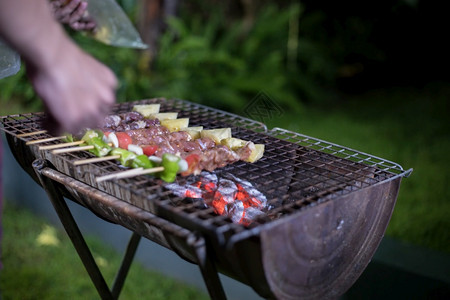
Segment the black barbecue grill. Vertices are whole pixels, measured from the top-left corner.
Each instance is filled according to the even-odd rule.
[[[209,292],[212,298],[225,298],[225,293],[217,275],[217,271],[249,285],[262,297],[283,299],[332,298],[340,296],[356,281],[371,259],[383,236],[393,210],[402,177],[408,176],[412,170],[406,171],[398,164],[344,147],[278,128],[268,130],[265,124],[187,101],[159,98],[116,104],[115,113],[129,112],[135,104],[161,103],[161,112],[178,112],[178,118],[189,118],[191,126],[210,128],[232,127],[232,136],[266,145],[263,158],[253,164],[240,161],[215,170],[212,175],[218,178],[237,178],[266,197],[267,202],[264,208],[247,223],[233,222],[229,216],[217,214],[214,208],[202,201],[178,194],[165,183],[148,174],[126,179],[97,182],[96,177],[124,170],[115,161],[108,161],[78,166],[73,162],[94,156],[84,151],[60,154],[39,150],[40,146],[61,143],[57,140],[42,144],[26,145],[27,141],[51,137],[46,132],[22,137],[17,136],[41,130],[42,113],[23,114],[3,117],[2,124],[11,150],[23,168],[46,189],[102,298],[117,298],[126,275],[127,268],[141,235],[176,252],[184,259],[199,265]],[[62,196],[84,205],[100,217],[128,228],[134,232],[119,278],[111,291],[107,287],[80,236],[74,223]],[[198,179],[193,175],[177,178],[176,183],[180,187]]]

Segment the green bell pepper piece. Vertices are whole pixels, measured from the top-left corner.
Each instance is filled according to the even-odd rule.
[[[102,157],[107,155],[112,149],[113,148],[106,143],[99,137],[94,137],[90,139],[89,144],[90,146],[91,144],[94,148],[88,151],[99,157]]]
[[[144,155],[138,155],[132,162],[131,167],[134,168],[139,168],[141,167],[145,169],[153,168],[156,165],[151,161],[149,160],[148,156]]]
[[[103,139],[104,134],[102,130],[98,129],[94,129],[94,130],[97,134],[100,139]]]
[[[171,182],[175,181],[179,168],[179,164],[178,163],[180,159],[181,158],[177,156],[172,154],[166,153],[162,155],[162,165],[164,169],[160,174],[160,178],[165,181],[167,182]]]
[[[87,130],[83,136],[81,140],[85,142],[84,144],[90,144],[90,141],[94,138],[99,136],[98,132],[94,130]]]
[[[73,142],[75,141],[73,135],[69,133],[63,134],[65,135],[65,139],[64,137],[63,141],[68,142]]]
[[[130,151],[123,149],[119,148],[115,148],[111,151],[111,155],[120,155],[120,156],[119,160],[122,165],[126,167],[131,167],[132,165],[133,160],[136,158],[136,154]]]

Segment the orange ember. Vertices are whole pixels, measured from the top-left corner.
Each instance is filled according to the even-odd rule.
[[[191,185],[203,191],[201,195],[197,192],[196,192],[186,188],[185,196],[191,198],[199,198],[208,199],[207,204],[213,207],[215,212],[220,215],[229,214],[232,209],[235,217],[238,217],[238,223],[246,225],[250,223],[245,218],[245,208],[251,207],[259,209],[262,208],[262,204],[260,200],[250,195],[240,183],[236,183],[236,188],[229,195],[223,195],[220,190],[214,182],[203,183],[202,181],[198,181]],[[236,201],[242,202],[243,209],[240,211],[233,207]]]
[[[264,194],[259,191],[249,182],[238,178],[230,174],[225,174],[225,176],[217,176],[217,174],[208,172],[203,172],[197,177],[192,177],[185,183],[181,185],[176,182],[165,186],[178,196],[184,198],[198,199],[205,205],[213,208],[216,214],[228,217],[232,222],[246,225],[250,224],[267,211],[270,207]]]

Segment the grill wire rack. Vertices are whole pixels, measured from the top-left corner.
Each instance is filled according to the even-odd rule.
[[[265,156],[254,164],[238,162],[217,170],[216,174],[230,174],[253,183],[267,195],[270,209],[253,224],[263,224],[288,215],[306,207],[317,204],[398,176],[408,177],[412,170],[405,171],[399,164],[365,153],[298,133],[279,128],[268,130],[265,124],[240,116],[198,104],[176,99],[157,98],[117,104],[114,110],[116,114],[130,112],[135,104],[161,103],[161,112],[178,112],[180,118],[189,118],[191,126],[201,126],[209,128],[232,127],[232,136],[266,145]],[[226,217],[216,215],[212,208],[207,208],[197,203],[187,203],[184,198],[176,197],[159,182],[148,176],[139,176],[134,178],[120,180],[114,183],[134,196],[125,198],[145,198],[137,205],[151,211],[155,210],[151,203],[157,201],[164,207],[177,206],[176,210],[178,214],[194,215],[196,220],[207,220],[207,227],[226,227],[225,231],[232,230],[241,231],[249,228],[239,224],[230,224]],[[82,151],[58,155],[58,160],[64,161],[62,165],[65,173],[78,178],[83,178],[90,184],[102,189],[102,185],[95,184],[95,177],[123,170],[116,162],[106,161],[83,167],[77,167],[72,164],[76,160],[93,157],[90,153]],[[4,131],[14,135],[23,134],[42,130],[43,113],[31,113],[3,117],[2,122]],[[51,138],[50,134],[44,133],[24,138],[26,140]],[[53,155],[42,153],[48,160],[54,161]],[[58,144],[58,139],[47,144]],[[183,184],[183,177],[176,180]],[[78,171],[78,175],[74,174],[74,170]]]
[[[114,161],[108,161],[78,166],[73,163],[77,160],[94,157],[91,153],[83,151],[55,155],[48,151],[39,150],[39,145],[24,146],[26,142],[36,139],[49,139],[45,145],[59,144],[60,140],[51,140],[52,136],[45,132],[16,139],[17,135],[42,131],[43,113],[21,114],[1,117],[2,130],[19,145],[15,149],[23,168],[32,174],[31,166],[36,157],[48,160],[60,172],[106,194],[111,195],[145,211],[153,214],[192,232],[199,232],[213,239],[213,244],[229,249],[241,241],[261,236],[277,227],[281,227],[301,213],[311,210],[353,195],[365,195],[365,191],[387,185],[411,174],[412,169],[404,170],[399,164],[365,153],[298,133],[279,128],[268,129],[265,124],[240,116],[198,104],[178,99],[155,98],[117,104],[114,109],[114,113],[124,113],[132,111],[133,105],[157,103],[161,104],[161,112],[178,112],[178,118],[189,118],[189,126],[202,126],[207,129],[230,127],[234,137],[265,145],[265,155],[258,161],[252,164],[239,161],[214,171],[218,177],[228,178],[232,176],[246,181],[266,196],[268,205],[263,214],[256,217],[251,224],[244,225],[232,222],[228,217],[216,214],[212,207],[207,207],[203,203],[174,195],[160,179],[143,175],[132,178],[96,183],[96,177],[125,170]],[[179,176],[176,182],[181,185],[186,184],[187,178]],[[26,153],[31,150],[33,154],[20,157],[22,153]]]

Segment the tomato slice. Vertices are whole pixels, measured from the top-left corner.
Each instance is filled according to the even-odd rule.
[[[153,145],[144,145],[146,146],[142,146],[143,152],[145,155],[150,156],[152,155],[157,151],[158,147],[159,146]]]
[[[119,148],[126,149],[128,149],[128,145],[132,143],[132,140],[130,136],[125,132],[117,132],[115,133],[119,143]]]
[[[181,173],[182,176],[186,176],[191,174],[193,173],[196,166],[199,162],[200,160],[200,156],[197,154],[191,154],[184,158],[188,164],[188,170],[186,171]]]

